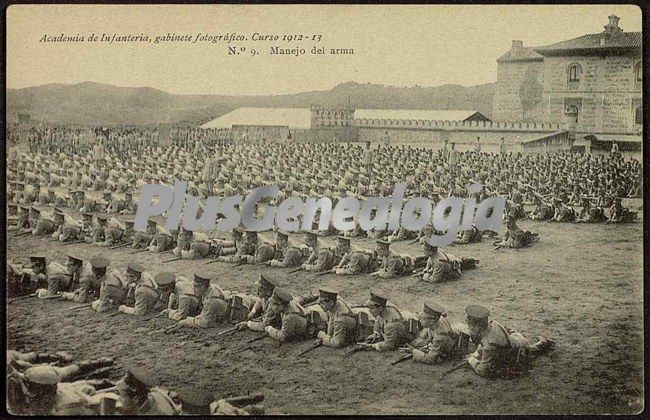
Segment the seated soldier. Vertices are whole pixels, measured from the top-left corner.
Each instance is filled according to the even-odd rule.
[[[147,248],[149,251],[156,252],[165,252],[172,249],[174,242],[174,237],[173,232],[171,232],[164,227],[158,227],[156,232],[152,240]]]
[[[552,218],[554,214],[554,209],[549,205],[543,202],[541,194],[535,193],[534,204],[535,206],[529,215],[529,219],[534,220],[548,220]]]
[[[191,246],[193,239],[193,231],[187,230],[180,226],[179,229],[179,233],[176,241],[176,245],[172,251],[173,255],[177,256],[182,256],[183,251],[187,252],[190,251]]]
[[[129,285],[124,271],[114,270],[112,272],[108,273],[104,280],[103,279],[99,299],[92,302],[92,308],[98,312],[107,312],[117,308],[126,301],[127,293],[128,295]]]
[[[523,231],[516,223],[516,217],[513,215],[508,215],[507,222],[507,230],[503,240],[499,243],[495,244],[500,247],[519,248],[527,247],[539,240],[538,234],[527,231]]]
[[[10,380],[20,383],[20,387],[14,387],[22,390],[21,396],[14,395],[10,398],[8,406],[9,410],[13,414],[39,416],[59,415],[64,416],[93,415],[98,413],[97,407],[93,407],[89,398],[96,392],[95,388],[86,381],[82,381],[62,383],[59,374],[53,366],[47,365],[40,365],[29,368],[23,373],[13,371]]]
[[[90,213],[83,213],[81,222],[69,218],[69,224],[64,225],[62,235],[59,236],[59,241],[63,242],[77,240],[85,240],[92,237],[92,221],[93,215]]]
[[[458,233],[460,234],[458,236],[453,242],[453,244],[466,244],[480,242],[482,239],[482,234],[475,225],[472,224],[471,228]]]
[[[68,268],[62,264],[56,261],[53,261],[48,264],[46,268],[45,273],[47,284],[47,288],[41,288],[36,290],[37,298],[44,298],[58,295],[63,291],[67,291],[70,285],[72,273],[69,273]]]
[[[211,275],[203,273],[195,273],[193,285],[195,296],[202,302],[200,315],[194,316],[189,316],[179,321],[177,326],[186,326],[204,328],[208,328],[220,323],[228,320],[229,312],[229,303],[225,296],[223,291],[215,284],[210,284]]]
[[[549,220],[552,222],[571,222],[575,221],[576,217],[576,212],[571,207],[567,205],[560,199],[556,197],[555,215]]]
[[[327,315],[327,331],[319,331],[317,337],[324,346],[338,348],[356,343],[357,333],[357,316],[350,308],[346,301],[338,296],[337,292],[322,288],[319,291],[319,298],[318,303]]]
[[[174,401],[169,391],[153,386],[154,382],[150,375],[143,370],[136,368],[130,368],[122,379],[117,382],[115,386],[119,393],[118,411],[114,414],[127,415],[155,415],[159,416],[168,415],[179,415],[181,412],[181,405]]]
[[[476,373],[481,376],[490,378],[499,377],[508,377],[526,372],[528,368],[531,356],[541,354],[554,346],[554,342],[542,337],[536,338],[535,343],[531,345],[527,339],[521,334],[508,329],[497,322],[488,320],[490,313],[488,309],[479,305],[469,305],[466,309],[468,324],[472,341],[478,344],[477,350],[468,358],[468,363]]]
[[[274,290],[269,303],[272,312],[277,314],[280,318],[280,327],[278,328],[272,325],[267,325],[264,330],[273,339],[280,342],[291,341],[297,341],[306,339],[308,332],[308,324],[305,309],[293,301],[293,296],[287,291],[277,286]]]
[[[52,218],[42,216],[37,220],[36,225],[31,234],[35,236],[48,235],[52,235],[58,229],[61,219],[54,214]]]
[[[423,311],[419,315],[419,320],[423,328],[415,339],[405,348],[401,349],[403,353],[409,353],[413,355],[413,361],[422,363],[433,364],[438,364],[450,359],[454,354],[458,341],[458,336],[447,319],[444,307],[436,302],[424,303]]]
[[[128,306],[123,304],[118,307],[118,312],[122,312],[130,315],[143,316],[151,313],[155,311],[154,308],[159,299],[161,293],[157,288],[157,279],[159,280],[171,274],[172,273],[159,273],[154,279],[148,272],[143,272],[136,284],[134,292],[135,303],[133,307]]]
[[[320,247],[318,243],[317,236],[312,232],[308,232],[307,235],[315,246],[312,247],[312,252],[307,261],[302,264],[302,268],[307,271],[320,273],[326,271],[331,270],[338,265],[345,254],[349,251],[350,243],[349,239],[342,236],[337,236],[335,249],[332,249],[325,247]]]
[[[601,222],[607,220],[602,209],[595,206],[592,206],[589,197],[582,197],[581,207],[577,217],[576,222],[592,223],[596,223]]]
[[[179,321],[189,316],[197,315],[200,311],[200,301],[195,295],[193,283],[190,280],[183,276],[177,276],[169,287],[173,287],[173,291],[169,294],[168,305],[163,311],[171,320]]]
[[[369,350],[384,351],[394,350],[411,341],[413,337],[406,324],[406,320],[398,310],[393,306],[387,304],[388,300],[384,297],[371,291],[370,298],[366,303],[370,312],[375,318],[375,323],[373,333],[366,338],[364,343],[359,343],[359,346]]]
[[[88,237],[85,241],[93,244],[99,245],[103,244],[106,239],[106,228],[108,219],[106,214],[98,214],[96,217],[96,223],[92,230],[92,235],[89,242]]]
[[[149,245],[153,239],[156,231],[157,223],[153,219],[149,219],[148,222],[146,232],[142,232],[138,231],[135,232],[132,247],[134,249],[146,249]]]
[[[331,270],[339,275],[351,275],[374,271],[378,267],[380,262],[375,251],[369,251],[353,250],[349,248],[349,250],[342,258],[338,265]],[[349,238],[344,238],[348,243],[350,242]]]
[[[422,280],[428,282],[437,283],[455,280],[459,278],[463,270],[474,269],[479,262],[477,259],[463,257],[459,258],[451,254],[447,253],[435,246],[431,246],[427,239],[424,242],[424,253],[427,258],[426,267],[417,275],[422,275]]]
[[[390,251],[390,242],[381,240],[377,241],[377,247],[376,251],[377,257],[381,260],[381,264],[378,270],[372,273],[371,276],[382,278],[394,278],[412,273],[413,269],[413,262],[410,257],[402,256],[395,254]]]
[[[604,223],[631,223],[636,219],[637,213],[633,212],[626,208],[622,206],[622,199],[619,197],[614,197],[613,203],[610,209],[610,218]]]
[[[297,246],[291,243],[288,238],[288,234],[279,231],[276,246],[280,253],[274,257],[277,257],[271,260],[266,263],[272,267],[291,268],[300,266],[309,256],[310,250],[305,246]]]
[[[80,303],[84,303],[91,302],[101,297],[101,289],[106,276],[107,268],[110,263],[108,259],[98,255],[90,260],[91,271],[83,274],[80,279],[79,284],[79,288],[72,292],[64,293],[63,295],[64,299]]]

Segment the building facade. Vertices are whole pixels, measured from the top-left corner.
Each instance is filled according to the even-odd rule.
[[[618,26],[619,18],[612,15],[601,33],[587,35],[543,47],[525,47],[521,41],[513,41],[511,49],[498,59],[498,73],[496,93],[493,99],[493,110],[492,119],[498,121],[544,121],[566,125],[577,133],[615,135],[641,135],[643,114],[642,101],[642,65],[641,60],[642,38],[641,32],[625,32]]]

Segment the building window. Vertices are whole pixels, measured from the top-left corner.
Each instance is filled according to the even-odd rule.
[[[580,81],[581,69],[579,65],[577,64],[573,64],[569,66],[568,71],[568,81],[571,83],[579,82]]]
[[[643,74],[641,62],[637,62],[634,67],[635,77],[636,82],[642,82]]]
[[[643,113],[642,106],[641,108],[640,106],[636,108],[635,113],[635,124],[639,124],[642,125],[643,123]]]

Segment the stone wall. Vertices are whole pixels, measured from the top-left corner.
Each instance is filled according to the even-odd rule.
[[[499,62],[498,66],[497,85],[495,94],[493,98],[492,115],[492,120],[511,121],[542,121],[544,117],[544,104],[542,100],[543,74],[542,70],[543,62],[538,61]]]

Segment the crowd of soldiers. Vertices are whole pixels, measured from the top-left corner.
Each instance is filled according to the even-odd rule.
[[[444,196],[468,197],[466,186],[479,182],[482,186],[475,199],[498,195],[507,197],[506,232],[496,247],[526,248],[539,239],[537,234],[518,228],[517,219],[565,222],[629,222],[637,216],[621,205],[622,199],[641,196],[641,163],[619,156],[489,154],[478,150],[457,152],[452,145],[439,150],[387,146],[376,149],[348,143],[251,143],[244,145],[221,141],[201,141],[206,135],[199,130],[176,130],[173,144],[142,141],[115,148],[116,138],[141,138],[137,130],[118,132],[99,131],[91,152],[60,145],[75,143],[69,135],[58,133],[55,149],[46,140],[27,154],[13,147],[7,152],[7,215],[15,235],[42,236],[55,243],[86,243],[110,249],[130,247],[139,252],[169,252],[176,259],[206,259],[209,263],[256,264],[318,274],[355,275],[365,273],[384,279],[410,275],[432,283],[455,280],[480,262],[473,258],[459,257],[429,244],[428,237],[436,232],[431,224],[417,233],[406,230],[364,232],[360,227],[340,233],[332,225],[327,231],[304,230],[304,243],[298,244],[283,230],[261,233],[238,226],[225,238],[182,229],[168,231],[158,219],[150,218],[145,232],[133,230],[139,187],[151,183],[173,184],[174,180],[188,181],[188,194],[199,197],[243,195],[259,185],[277,185],[282,193],[268,205],[290,197],[330,197],[334,202],[346,196],[365,197],[390,196],[395,181],[406,183],[406,197],[425,197],[435,202]],[[276,277],[262,275],[251,293],[223,290],[208,271],[196,271],[191,279],[170,271],[150,272],[135,262],[112,261],[101,251],[87,262],[71,251],[64,262],[49,261],[36,251],[29,263],[7,262],[8,296],[67,300],[86,305],[99,312],[112,311],[134,316],[165,316],[175,322],[171,328],[212,328],[227,323],[235,324],[228,331],[252,330],[278,341],[314,340],[314,346],[353,347],[349,352],[399,350],[402,360],[434,364],[458,360],[484,377],[507,376],[525,371],[530,357],[553,347],[553,341],[540,337],[531,340],[491,319],[487,307],[468,305],[464,323],[449,321],[444,307],[438,302],[425,302],[417,315],[396,308],[380,293],[372,292],[364,305],[351,305],[335,291],[321,288],[317,295],[293,296]],[[174,398],[158,398],[142,372],[130,372],[123,382],[136,384],[134,390],[117,393],[124,413],[182,413]],[[27,375],[27,369],[20,376],[31,396],[33,389],[51,392],[45,412],[56,412],[58,399],[63,398],[61,376],[43,372]],[[461,245],[499,235],[472,227],[459,233],[455,243]],[[420,246],[416,256],[396,254],[390,246],[399,240]],[[352,243],[363,236],[376,240],[375,249],[361,249]],[[162,411],[146,411],[153,401],[164,401]],[[335,246],[324,246],[320,239],[326,236],[334,238]]]

